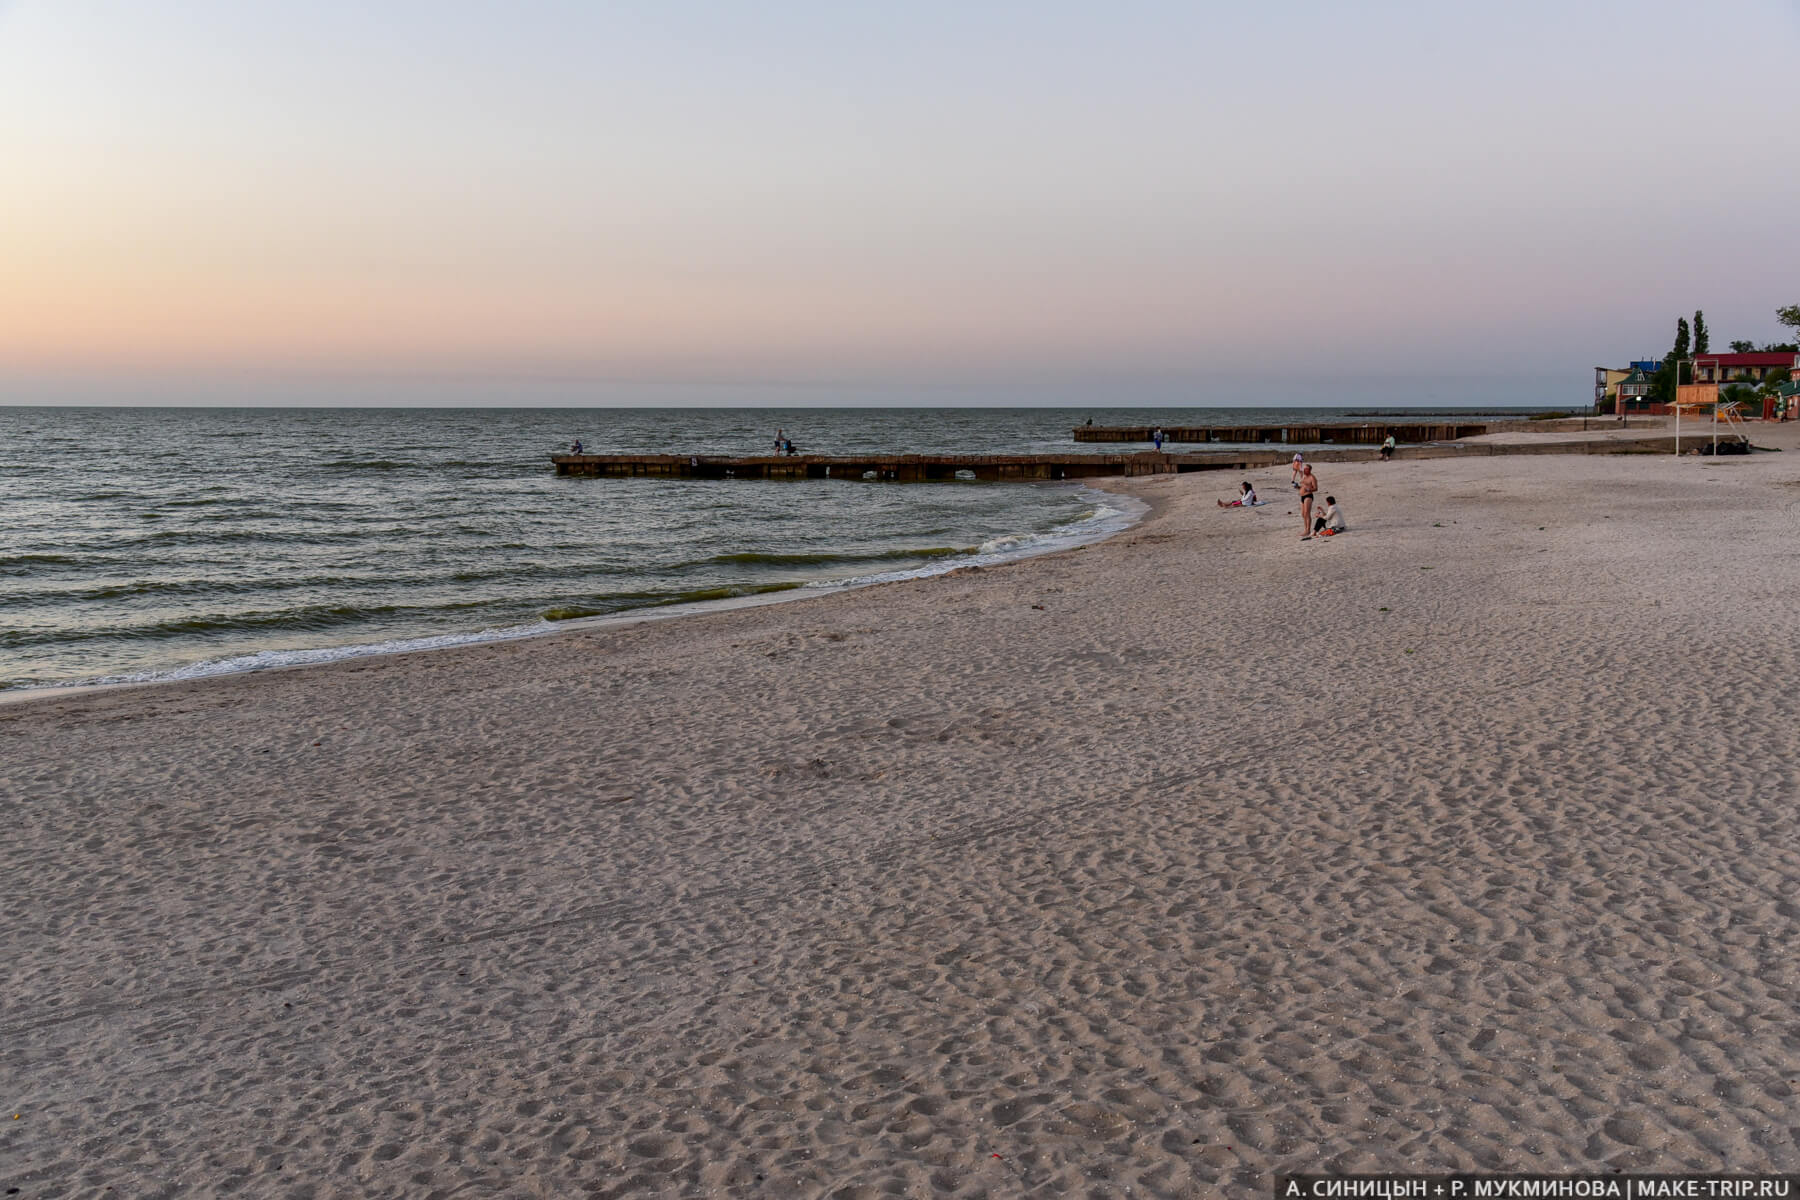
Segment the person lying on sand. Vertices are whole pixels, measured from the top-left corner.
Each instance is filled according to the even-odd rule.
[[[1230,502],[1220,500],[1216,501],[1219,507],[1242,507],[1253,506],[1258,503],[1256,494],[1250,482],[1246,481],[1241,484],[1241,492],[1239,496]]]

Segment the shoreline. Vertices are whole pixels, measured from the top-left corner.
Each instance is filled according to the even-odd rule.
[[[1269,507],[1217,510],[1236,476],[1151,476],[1118,487],[1151,506],[1135,527],[1083,549],[684,620],[101,693],[0,707],[0,790],[13,800],[14,912],[0,1054],[11,1081],[8,1184],[150,1193],[175,1181],[272,1195],[298,1180],[359,1195],[512,1188],[621,1194],[1267,1195],[1275,1174],[1306,1171],[1791,1171],[1799,928],[1800,826],[1791,795],[1800,737],[1777,682],[1800,670],[1799,559],[1780,553],[1800,498],[1800,462],[1759,454],[1737,459],[1525,456],[1330,465],[1320,476],[1348,512],[1348,536],[1301,542],[1282,472],[1251,473]]]
[[[717,599],[648,605],[601,614],[541,622],[542,627],[527,625],[495,628],[464,634],[447,634],[273,652],[283,654],[320,654],[318,659],[223,668],[224,664],[257,657],[256,653],[201,660],[142,678],[101,677],[35,686],[0,689],[0,707],[76,693],[177,684],[213,678],[322,667],[340,663],[447,651],[504,642],[550,637],[584,630],[617,627],[807,600],[913,578],[925,578],[975,565],[997,565],[1095,544],[1130,530],[1148,514],[1119,512],[1122,524],[1067,543],[1060,541],[1009,555],[997,550],[988,562],[890,572],[874,572],[841,580],[798,582],[747,594]],[[1122,479],[1102,478],[1072,485],[1105,496],[1131,500],[1129,493],[1111,486]],[[1048,535],[1007,535],[998,537],[1034,538]],[[968,551],[969,557],[981,558],[979,547]],[[197,668],[222,668],[182,673]],[[440,645],[418,644],[442,640]]]

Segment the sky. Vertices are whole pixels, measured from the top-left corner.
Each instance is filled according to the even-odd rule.
[[[1464,0],[1205,2],[682,0],[310,0],[0,0],[0,402],[401,403],[1182,402],[1584,403],[1595,365],[1665,353],[1677,318],[1703,307],[1715,341],[1776,339],[1775,307],[1800,300],[1800,0]]]

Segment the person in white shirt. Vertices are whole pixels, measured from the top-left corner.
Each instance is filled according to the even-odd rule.
[[[1255,491],[1249,481],[1244,481],[1241,486],[1241,492],[1239,496],[1229,503],[1220,499],[1216,502],[1219,507],[1244,507],[1253,506],[1258,503]]]
[[[1299,452],[1293,455],[1290,478],[1292,486],[1296,489],[1300,489],[1300,482],[1304,469],[1304,462],[1303,457]]]
[[[1334,536],[1345,531],[1347,527],[1342,511],[1338,506],[1334,496],[1325,497],[1326,505],[1324,509],[1314,521],[1313,532],[1320,536]]]

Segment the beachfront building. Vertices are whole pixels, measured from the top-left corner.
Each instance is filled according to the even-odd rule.
[[[1800,362],[1797,362],[1795,370],[1796,378],[1778,386],[1774,393],[1766,398],[1764,404],[1764,420],[1789,420],[1800,419]]]
[[[1655,385],[1654,373],[1634,369],[1616,385],[1617,404],[1614,411],[1624,414],[1642,414],[1657,415],[1666,413],[1666,406],[1655,402],[1653,396]]]
[[[1693,359],[1694,381],[1698,383],[1728,383],[1732,382],[1759,383],[1776,370],[1793,370],[1797,359],[1794,353],[1784,351],[1717,354],[1698,356]]]
[[[1618,406],[1608,404],[1619,399],[1618,387],[1635,375],[1650,375],[1660,368],[1660,362],[1653,360],[1632,361],[1626,368],[1595,367],[1594,407],[1598,411],[1609,406],[1619,412]]]
[[[1593,401],[1596,412],[1607,406],[1607,402],[1615,398],[1617,385],[1631,372],[1627,369],[1620,369],[1601,367],[1595,367],[1594,397]]]

